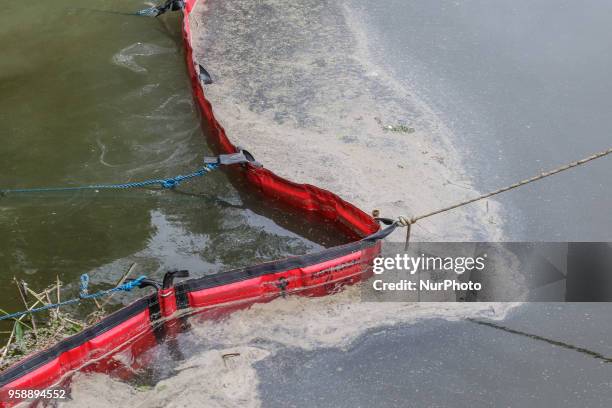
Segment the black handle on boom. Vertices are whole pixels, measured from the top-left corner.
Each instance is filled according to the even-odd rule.
[[[174,278],[182,278],[189,277],[189,270],[173,270],[167,272],[164,276],[161,285],[158,281],[148,278],[143,279],[139,285],[138,288],[153,287],[157,292],[161,289],[167,289],[173,286]],[[126,280],[126,282],[130,282],[136,280],[131,278]]]
[[[175,278],[184,278],[189,277],[189,271],[187,270],[171,270],[173,271],[168,271],[164,276],[162,285],[162,289],[167,289],[172,287],[173,286],[173,282]]]

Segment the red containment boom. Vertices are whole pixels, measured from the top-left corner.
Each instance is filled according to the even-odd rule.
[[[131,353],[131,361],[141,361],[136,358],[155,345],[167,335],[173,335],[180,326],[176,321],[187,314],[199,314],[204,318],[215,318],[257,302],[264,302],[282,296],[293,294],[316,296],[332,293],[343,285],[355,283],[368,276],[372,259],[380,253],[380,241],[394,229],[394,224],[382,231],[377,221],[356,207],[330,192],[311,185],[298,184],[280,177],[263,167],[248,163],[232,176],[243,177],[266,199],[272,198],[321,220],[332,223],[347,234],[353,242],[314,253],[275,261],[180,282],[169,287],[162,287],[154,293],[142,298],[110,315],[91,327],[19,362],[0,373],[0,406],[11,406],[22,401],[11,397],[15,390],[44,389],[54,386],[66,388],[71,374],[78,370],[130,374],[130,369],[121,371],[118,360],[111,357],[119,352]],[[188,70],[195,100],[210,136],[209,143],[221,154],[238,152],[216,119],[198,77],[198,63],[194,61],[189,24],[189,16],[197,0],[186,0],[183,12],[183,34]]]

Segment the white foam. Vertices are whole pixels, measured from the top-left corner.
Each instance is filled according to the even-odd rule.
[[[368,33],[358,14],[340,0],[323,3],[312,0],[293,2],[277,0],[219,2],[209,1],[207,10],[198,5],[192,15],[193,39],[198,61],[205,61],[216,82],[204,89],[218,120],[222,123],[233,142],[248,149],[268,168],[293,181],[314,184],[334,192],[366,211],[379,208],[383,216],[416,215],[478,195],[463,165],[464,159],[454,145],[452,132],[416,92],[398,81],[371,57]],[[419,222],[414,227],[413,238],[423,240],[458,241],[467,240],[497,241],[502,239],[503,221],[499,204],[493,201],[475,204]],[[385,130],[386,126],[400,124],[414,128],[412,133]],[[399,232],[392,240],[402,240]]]
[[[281,298],[265,304],[257,304],[248,309],[236,312],[221,322],[199,322],[192,320],[192,333],[201,339],[201,351],[190,357],[176,369],[177,374],[158,383],[153,389],[141,391],[103,375],[82,375],[76,378],[72,391],[73,403],[63,404],[67,406],[109,406],[121,400],[122,406],[153,406],[260,407],[261,403],[258,391],[259,378],[254,364],[286,347],[308,350],[333,347],[344,349],[371,329],[412,323],[425,318],[441,318],[452,320],[473,317],[501,318],[517,304],[507,303],[361,303],[359,286],[353,286],[335,295],[316,298],[295,297]]]
[[[112,58],[113,63],[126,68],[137,73],[146,73],[148,70],[137,62],[136,57],[171,53],[176,52],[175,49],[171,48],[162,47],[154,44],[138,42],[124,48],[114,55]]]
[[[191,17],[192,35],[198,61],[204,62],[216,82],[205,89],[217,116],[234,142],[248,149],[270,169],[294,181],[311,183],[331,190],[366,210],[377,208],[386,216],[413,215],[477,194],[462,164],[463,160],[452,142],[452,133],[417,95],[369,60],[367,38],[357,16],[341,2],[269,0],[238,0],[230,1],[210,0],[198,3]],[[202,340],[202,350],[184,363],[176,376],[162,381],[154,389],[142,392],[99,375],[80,379],[73,389],[73,399],[82,405],[107,399],[109,404],[119,395],[132,406],[261,406],[254,363],[286,347],[308,350],[331,347],[347,348],[357,339],[375,328],[413,323],[421,319],[439,318],[455,320],[471,317],[503,318],[517,303],[361,303],[359,286],[353,286],[336,295],[318,298],[289,297],[236,312],[223,321],[193,321],[192,333]],[[496,240],[501,238],[503,222],[498,205],[492,201],[487,205],[477,205],[416,224],[415,238],[426,240]],[[404,123],[416,129],[414,133],[389,132],[382,129],[381,123],[394,125]],[[226,353],[239,353],[230,364],[220,356]]]

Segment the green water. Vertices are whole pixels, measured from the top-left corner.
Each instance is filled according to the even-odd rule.
[[[0,17],[0,40],[3,46],[0,61],[0,188],[71,185],[132,181],[185,174],[199,168],[203,156],[209,153],[192,98],[183,55],[178,12],[156,19],[92,11],[83,8],[131,12],[147,6],[140,1],[79,0],[31,0],[27,2],[5,2]],[[10,281],[13,276],[27,280],[33,287],[44,288],[59,275],[63,282],[76,282],[80,273],[89,272],[94,286],[114,283],[133,261],[139,263],[135,275],[145,274],[159,279],[168,268],[186,268],[195,276],[319,249],[343,241],[326,226],[313,226],[309,221],[232,187],[224,173],[217,171],[182,188],[190,194],[151,191],[62,193],[42,195],[10,195],[0,199],[0,276],[6,282],[0,289],[1,309],[21,310],[17,291]]]

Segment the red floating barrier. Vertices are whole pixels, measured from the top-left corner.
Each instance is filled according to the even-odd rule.
[[[269,301],[278,297],[292,294],[318,296],[336,292],[342,285],[355,283],[368,276],[372,259],[380,253],[380,240],[393,231],[394,225],[381,232],[377,222],[366,213],[332,193],[311,185],[298,184],[280,177],[266,169],[249,163],[243,165],[238,173],[266,197],[273,198],[290,206],[333,224],[344,231],[355,242],[323,250],[317,253],[293,257],[181,282],[162,288],[155,293],[142,298],[110,315],[91,327],[19,362],[0,373],[0,406],[11,406],[23,400],[22,390],[40,390],[57,386],[65,389],[69,384],[71,374],[78,370],[106,372],[129,376],[135,365],[146,364],[136,358],[162,340],[165,335],[173,335],[178,329],[177,320],[188,314],[198,313],[204,318],[215,318],[257,302]],[[215,118],[211,105],[207,100],[198,77],[198,64],[193,58],[189,22],[189,16],[197,0],[187,0],[183,12],[183,34],[187,63],[195,100],[206,127],[210,129],[210,143],[220,155],[239,151],[228,138],[223,128]],[[120,352],[130,354],[128,367],[121,367],[122,363],[112,357]]]

